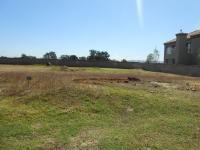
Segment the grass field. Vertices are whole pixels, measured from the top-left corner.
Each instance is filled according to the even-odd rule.
[[[130,150],[139,149],[143,150],[166,149],[176,150],[175,149],[200,150],[200,78],[195,78],[191,77],[160,73],[156,73],[139,70],[114,69],[96,68],[79,68],[35,66],[18,66],[0,65],[0,149],[4,150],[11,149],[39,149],[50,150],[56,149],[60,150],[65,149],[74,150],[78,149],[93,150],[103,149],[108,150]],[[27,81],[26,76],[31,76],[33,80]]]

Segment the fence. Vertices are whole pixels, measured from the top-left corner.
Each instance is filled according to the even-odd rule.
[[[4,64],[21,65],[29,65],[40,64],[44,65],[45,64],[50,63],[53,65],[65,65],[71,67],[92,67],[111,68],[131,69],[143,69],[148,71],[161,72],[178,74],[183,75],[188,75],[193,76],[200,77],[200,66],[195,66],[177,65],[157,64],[138,63],[136,62],[112,62],[114,61],[105,62],[85,61],[67,61],[56,59],[49,60],[43,59],[32,59],[14,58],[0,58],[0,64]]]

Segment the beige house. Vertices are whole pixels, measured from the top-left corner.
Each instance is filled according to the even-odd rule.
[[[192,65],[196,65],[200,63],[200,30],[197,30],[190,33],[184,33],[181,31],[180,33],[176,34],[176,38],[165,43],[164,44],[165,49],[164,52],[164,63],[167,64],[177,64]]]

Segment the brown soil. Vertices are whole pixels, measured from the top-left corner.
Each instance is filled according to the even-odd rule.
[[[77,79],[73,79],[74,82],[81,83],[91,83],[95,84],[96,82],[96,84],[101,83],[125,83],[134,82],[138,82],[142,81],[138,78],[134,77],[128,77],[126,78],[85,78]]]

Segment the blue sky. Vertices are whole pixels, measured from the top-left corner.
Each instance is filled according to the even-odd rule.
[[[47,51],[55,51],[59,57],[62,54],[75,54],[79,56],[84,56],[88,55],[90,49],[94,49],[107,51],[111,54],[111,58],[119,59],[138,60],[144,60],[149,53],[156,47],[161,52],[161,61],[163,57],[163,43],[168,40],[174,38],[174,34],[183,29],[184,32],[189,32],[200,28],[200,17],[198,12],[200,4],[200,0],[0,0],[0,55],[12,57],[19,56],[23,53],[40,57]]]

